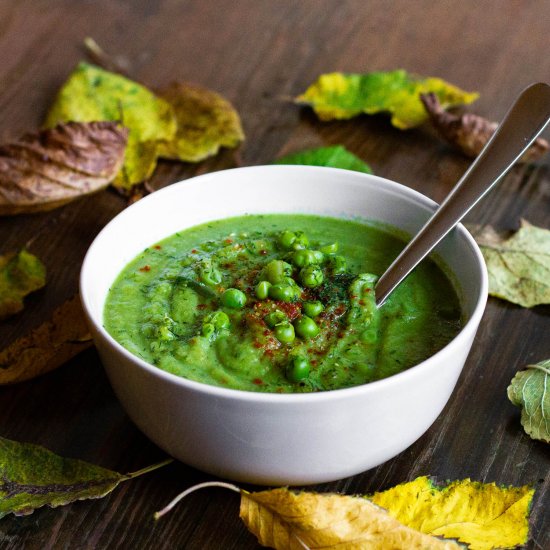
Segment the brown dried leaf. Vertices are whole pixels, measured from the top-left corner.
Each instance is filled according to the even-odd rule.
[[[498,124],[473,113],[465,113],[459,116],[448,112],[441,106],[436,95],[432,93],[421,94],[421,99],[433,125],[444,139],[459,149],[466,155],[470,157],[476,157],[496,130]],[[550,144],[544,139],[538,137],[528,150],[524,154],[518,162],[531,162],[540,158],[550,149]]]
[[[159,156],[170,159],[177,159],[187,162],[198,162],[206,158],[217,154],[221,147],[232,148],[237,147],[244,139],[244,134],[239,116],[237,112],[228,100],[216,92],[200,86],[181,82],[174,82],[158,92],[159,96],[167,101],[173,108],[177,123],[177,132],[173,139],[161,141],[159,145]]]
[[[97,191],[107,186],[121,168],[129,130],[113,122],[76,123],[72,122],[32,134],[28,134],[16,141],[0,147],[0,215],[10,215],[50,210],[80,197]]]
[[[17,339],[4,349],[0,351],[0,384],[10,384],[30,379],[46,373],[60,366],[79,353],[92,345],[92,341],[88,329],[78,295],[65,302],[54,311],[51,320],[46,321],[28,334]]]

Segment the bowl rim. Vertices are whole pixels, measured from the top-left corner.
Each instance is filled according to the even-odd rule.
[[[439,358],[446,354],[455,352],[463,345],[463,341],[473,337],[483,314],[488,295],[488,274],[483,256],[473,237],[461,223],[455,229],[465,241],[476,262],[480,278],[480,289],[469,319],[456,336],[440,350],[425,360],[405,370],[382,379],[355,386],[319,392],[289,393],[259,392],[215,386],[185,378],[165,371],[147,362],[130,352],[119,343],[105,330],[101,319],[97,319],[93,314],[86,286],[87,273],[90,268],[91,259],[104,234],[110,231],[113,225],[119,223],[121,218],[132,214],[134,210],[146,208],[149,203],[159,200],[159,196],[172,193],[178,193],[180,189],[207,179],[225,177],[227,173],[263,170],[267,169],[275,171],[289,169],[306,172],[331,171],[343,177],[374,180],[380,182],[393,192],[401,195],[404,193],[418,204],[433,210],[439,206],[436,202],[419,192],[405,185],[376,175],[335,168],[300,165],[259,165],[227,169],[199,175],[170,184],[124,209],[111,219],[95,237],[87,251],[82,264],[79,281],[80,297],[85,316],[97,335],[116,352],[153,377],[180,387],[185,390],[192,391],[213,397],[259,403],[277,403],[324,402],[366,395],[384,388],[404,383],[418,375],[423,371],[436,367],[440,369],[447,365],[437,365]]]

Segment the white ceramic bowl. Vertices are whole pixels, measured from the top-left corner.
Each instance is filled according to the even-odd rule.
[[[384,179],[351,171],[303,166],[261,166],[221,171],[193,178],[170,186],[143,199],[116,216],[98,235],[87,253],[81,272],[81,297],[94,340],[116,394],[132,420],[152,441],[176,458],[199,469],[224,478],[260,484],[291,485],[324,482],[350,476],[381,464],[407,448],[430,427],[448,400],[464,364],[486,304],[488,278],[481,253],[470,235],[461,225],[440,244],[437,251],[453,275],[467,321],[461,332],[444,348],[421,364],[392,377],[357,387],[311,394],[271,394],[240,391],[206,385],[172,375],[144,362],[119,345],[102,327],[103,306],[110,286],[124,266],[146,247],[182,229],[207,221],[248,213],[311,213],[349,218],[355,216],[389,223],[413,235],[433,211],[436,203],[411,189]]]

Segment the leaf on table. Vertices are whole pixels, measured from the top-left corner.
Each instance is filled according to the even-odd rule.
[[[216,486],[230,489],[241,494],[240,516],[247,527],[258,539],[260,544],[282,550],[297,550],[322,548],[343,550],[362,549],[382,550],[445,549],[462,548],[457,543],[438,539],[409,528],[393,518],[385,511],[364,498],[334,494],[322,494],[310,492],[294,492],[284,488],[251,493],[240,489],[234,485],[222,482],[207,482],[190,488],[179,495],[163,510],[155,514],[156,519],[167,513],[183,498],[197,489]]]
[[[411,549],[440,549],[460,548],[456,543],[428,536],[406,526],[394,519],[385,511],[363,498],[336,494],[296,493],[283,488],[255,493],[242,492],[240,516],[249,530],[256,535],[260,544],[279,549],[328,548]]]
[[[550,381],[550,360],[546,360],[533,365],[528,365],[527,369],[517,372],[507,390],[508,397],[513,404],[521,408],[521,423],[527,433],[531,438],[550,443],[550,393],[549,389]]]
[[[158,142],[162,140],[171,140],[176,132],[176,121],[172,107],[164,100],[143,86],[129,79],[87,63],[81,62],[71,74],[58,93],[56,98],[48,113],[45,123],[45,127],[52,127],[60,122],[73,121],[85,122],[94,121],[116,121],[129,129],[128,143],[123,166],[115,178],[114,185],[125,189],[150,177],[156,165]]]
[[[167,464],[172,461],[170,460],[154,465],[133,473],[122,474],[79,460],[61,457],[41,446],[0,438],[0,518],[12,513],[16,515],[26,515],[43,506],[57,507],[79,500],[100,498],[111,492],[122,482],[137,477]]]
[[[511,548],[527,543],[529,530],[528,519],[530,506],[535,490],[529,487],[499,487],[492,483],[473,482],[468,479],[453,482],[443,487],[435,486],[428,477],[420,477],[412,481],[368,497],[374,503],[386,509],[392,516],[405,525],[430,535],[456,539],[467,544],[470,550],[487,550],[495,548]]]
[[[42,262],[35,256],[23,248],[20,252],[15,252],[0,256],[0,321],[21,311],[24,306],[23,300],[28,294],[45,286],[46,282],[46,269]]]
[[[435,93],[421,94],[421,99],[433,125],[442,137],[469,157],[476,157],[496,130],[498,124],[473,113],[466,113],[458,115],[447,112],[440,103],[436,94]],[[525,153],[521,157],[518,162],[530,162],[541,158],[550,148],[548,141],[542,138],[537,138]]]
[[[520,229],[509,238],[504,234],[499,233],[490,226],[477,227],[473,226],[468,227],[480,247],[486,262],[489,275],[489,294],[526,307],[532,307],[537,305],[550,303],[550,230],[537,227],[522,219]]]
[[[80,197],[100,190],[105,187],[112,181],[122,165],[128,134],[128,130],[113,122],[91,122],[62,124],[39,132],[25,135],[17,141],[0,146],[0,215],[10,215],[50,210]]]
[[[170,159],[177,159],[187,162],[198,162],[210,156],[216,155],[221,147],[234,148],[244,140],[244,135],[239,115],[230,102],[219,94],[203,87],[180,82],[175,82],[165,88],[158,91],[158,95],[167,101],[172,107],[175,113],[177,124],[177,131],[174,139],[162,141],[159,146],[159,156]]]
[[[92,346],[92,341],[78,296],[75,296],[54,310],[51,319],[38,326],[28,334],[17,339],[0,352],[0,384],[12,384],[33,378],[51,371],[60,366],[82,351]]]
[[[336,145],[334,146],[321,147],[290,154],[276,160],[273,164],[294,165],[306,165],[330,167],[352,170],[369,174],[373,174],[371,168],[358,157],[349,151],[343,145]]]
[[[310,105],[321,120],[348,119],[363,113],[368,114],[387,112],[391,114],[391,123],[398,128],[407,129],[420,125],[429,118],[421,102],[420,95],[431,92],[435,93],[443,108],[472,103],[479,94],[466,92],[442,79],[432,77],[424,78],[411,75],[402,69],[388,72],[374,72],[363,74],[328,73],[323,75],[302,94],[295,98],[296,103]]]

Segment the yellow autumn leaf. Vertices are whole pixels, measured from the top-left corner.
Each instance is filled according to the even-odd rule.
[[[526,543],[528,539],[528,516],[534,489],[527,487],[499,487],[495,484],[475,482],[468,479],[453,482],[443,488],[435,487],[428,477],[424,476],[376,494],[368,498],[374,503],[388,510],[391,515],[403,524],[427,534],[457,539],[468,544],[471,550],[487,550],[495,548],[512,548]]]
[[[230,483],[214,481],[192,486],[178,495],[163,509],[153,516],[158,519],[168,513],[186,496],[198,490],[211,487],[223,487],[241,495],[240,517],[262,545],[282,550],[326,549],[341,550],[451,550],[463,547],[453,541],[446,541],[423,534],[401,524],[385,511],[364,498],[334,494],[322,494],[310,492],[294,492],[284,488],[251,493]]]
[[[469,93],[439,78],[431,77],[425,78],[412,75],[403,70],[382,72],[372,72],[364,74],[329,73],[320,75],[317,81],[310,85],[304,93],[295,98],[296,103],[310,105],[321,120],[348,119],[361,114],[374,114],[383,112],[391,114],[391,122],[396,128],[407,129],[420,125],[429,118],[420,98],[420,94],[434,93],[443,108],[467,104],[476,100],[478,96],[476,92]]]
[[[357,549],[373,550],[402,549],[453,549],[460,547],[452,541],[445,541],[425,535],[398,522],[387,513],[364,498],[333,494],[322,494],[307,492],[293,492],[287,489],[278,489],[252,493],[241,491],[240,517],[251,532],[256,535],[260,544],[281,550],[326,549],[350,550]]]

